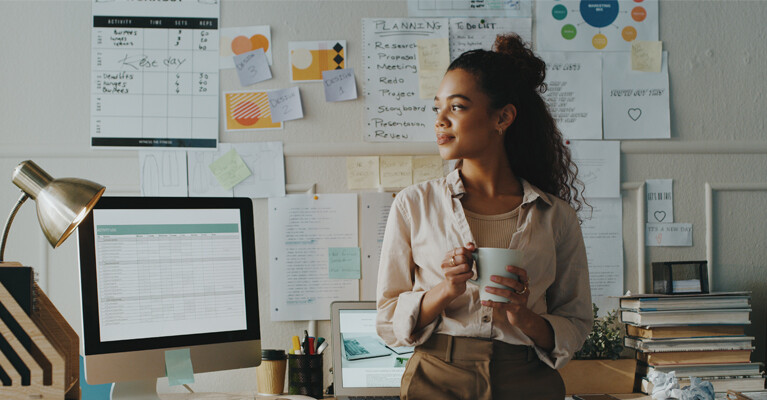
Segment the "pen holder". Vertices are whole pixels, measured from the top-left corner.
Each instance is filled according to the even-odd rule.
[[[302,355],[288,354],[288,376],[289,394],[297,394],[310,396],[319,399],[323,398],[323,361],[322,354],[312,355]]]

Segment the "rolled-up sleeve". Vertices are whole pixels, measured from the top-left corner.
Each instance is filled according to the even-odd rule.
[[[420,310],[422,299],[426,291],[413,291],[416,264],[413,259],[411,243],[411,232],[412,224],[409,213],[403,203],[402,198],[398,195],[395,199],[388,218],[381,250],[381,256],[378,274],[377,297],[377,318],[376,323],[378,335],[389,345],[396,346],[414,346],[423,343],[433,332],[438,322],[439,318],[417,332],[415,330]]]
[[[551,353],[537,347],[535,349],[541,360],[553,368],[559,369],[566,364],[581,347],[592,328],[593,317],[587,260],[585,246],[581,230],[574,210],[569,209],[557,241],[556,260],[556,279],[547,291],[547,314],[540,315],[550,323],[554,333],[555,346]]]

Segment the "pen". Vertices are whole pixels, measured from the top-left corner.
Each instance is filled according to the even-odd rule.
[[[328,346],[328,342],[326,341],[325,340],[318,348],[316,354],[322,354],[322,353]]]
[[[302,344],[302,351],[304,355],[306,355],[310,354],[308,344],[309,346],[308,340],[309,336],[308,335],[308,331],[306,330],[304,330],[304,336]]]
[[[315,346],[314,348],[315,338],[313,337],[309,337],[308,340],[308,345],[309,353],[307,353],[311,355],[315,354]]]
[[[295,350],[299,350],[301,349],[301,345],[298,336],[293,336],[292,339],[292,346],[293,344],[292,350],[295,355]]]
[[[325,340],[325,338],[323,337],[318,337],[315,342],[315,350],[318,350],[320,346]]]

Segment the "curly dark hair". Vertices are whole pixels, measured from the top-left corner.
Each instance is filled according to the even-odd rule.
[[[583,183],[577,179],[578,167],[572,162],[571,154],[541,94],[546,91],[545,76],[545,62],[535,55],[530,47],[516,34],[497,35],[493,51],[473,50],[465,52],[451,63],[448,70],[461,69],[475,76],[480,88],[490,99],[490,106],[498,110],[508,104],[514,105],[517,111],[516,118],[505,132],[505,150],[513,172],[518,177],[523,178],[539,188],[568,202],[578,211],[585,202],[582,197]]]

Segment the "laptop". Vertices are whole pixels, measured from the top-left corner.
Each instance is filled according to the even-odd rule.
[[[336,399],[341,400],[369,399],[374,398],[399,399],[401,377],[404,372],[406,362],[412,355],[413,347],[387,347],[378,336],[375,328],[376,312],[375,301],[343,301],[331,303],[331,341],[333,356],[334,386]]]

